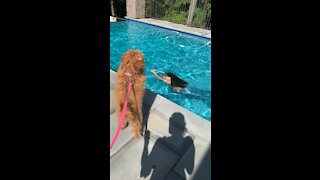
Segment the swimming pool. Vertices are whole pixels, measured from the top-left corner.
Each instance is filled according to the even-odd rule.
[[[211,40],[183,33],[129,20],[110,23],[110,69],[117,71],[120,61],[121,56],[129,49],[138,49],[145,55],[146,73],[147,79],[146,84],[146,88],[156,93],[161,95],[170,100],[210,121],[211,121]],[[154,77],[154,75],[149,71],[152,69],[157,69],[165,72],[168,71],[175,73],[179,77],[189,83],[189,85],[197,89],[195,93],[190,95],[180,94],[173,92],[172,89]]]

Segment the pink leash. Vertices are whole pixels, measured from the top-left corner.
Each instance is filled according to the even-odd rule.
[[[124,103],[123,108],[120,119],[116,133],[110,145],[110,150],[111,150],[118,137],[119,134],[124,121],[127,108],[128,101],[128,97],[132,87],[132,84],[134,83],[130,82],[128,86],[128,91],[125,102]],[[125,75],[129,76],[130,78],[135,74],[132,74],[125,72]]]

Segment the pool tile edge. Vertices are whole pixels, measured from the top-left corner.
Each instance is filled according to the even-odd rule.
[[[174,24],[176,23],[174,23],[163,21],[167,23],[167,25],[161,24],[154,22],[149,21],[151,20],[144,18],[146,19],[134,19],[126,17],[125,18],[125,19],[133,21],[142,23],[147,24],[154,26],[156,26],[162,28],[168,29],[170,30],[177,31],[188,34],[195,36],[199,36],[198,37],[207,39],[211,40],[211,31],[207,33],[195,32],[191,30],[181,29],[183,28],[178,27],[174,27],[170,26],[170,24]],[[181,24],[176,24],[178,25],[183,25]],[[196,28],[194,29],[199,29],[201,28]],[[191,28],[195,28],[194,27],[189,27]]]

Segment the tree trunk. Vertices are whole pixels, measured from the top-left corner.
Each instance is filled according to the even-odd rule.
[[[190,6],[189,9],[188,17],[187,22],[187,26],[191,26],[192,22],[196,7],[197,3],[197,0],[191,0]]]
[[[114,0],[111,0],[111,14],[114,18],[115,16],[114,4]]]
[[[173,11],[174,2],[175,1],[171,0],[169,12],[172,13]],[[170,17],[170,21],[172,21],[172,15],[168,16]]]
[[[206,8],[208,3],[208,0],[205,0],[204,4],[204,8]]]

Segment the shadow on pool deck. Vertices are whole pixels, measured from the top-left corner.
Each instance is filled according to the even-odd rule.
[[[179,175],[181,179],[186,179],[185,168],[188,174],[192,174],[194,170],[194,166],[195,148],[193,140],[190,136],[183,137],[186,130],[184,116],[180,113],[173,113],[169,121],[169,132],[172,136],[159,138],[155,143],[150,153],[148,152],[148,148],[150,136],[150,131],[146,130],[144,138],[145,142],[141,160],[141,170],[140,177],[146,177],[151,174],[150,180],[156,180],[165,179],[171,171],[174,169],[176,175]],[[167,153],[171,153],[174,152],[177,157],[175,163],[171,165],[173,167],[167,167],[168,163],[164,162],[164,157],[168,157]],[[164,151],[163,148],[165,146],[173,152]],[[183,165],[181,162],[182,156],[184,158]]]
[[[145,95],[144,95],[142,111],[143,114],[142,127],[141,131],[143,135],[143,133],[147,128],[147,123],[151,108],[155,100],[157,95],[156,93],[152,93],[152,92],[146,89]]]
[[[194,174],[195,174],[193,178],[195,180],[200,180],[211,179],[211,145],[210,147],[207,151],[202,161],[197,169],[196,173],[195,171]]]

